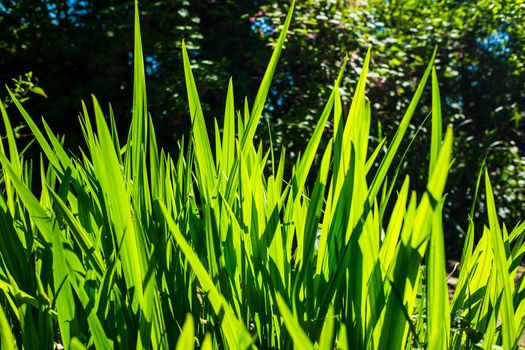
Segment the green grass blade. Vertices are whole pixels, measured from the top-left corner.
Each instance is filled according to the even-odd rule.
[[[421,244],[428,239],[427,234],[432,223],[432,217],[428,215],[430,211],[435,211],[439,202],[442,198],[446,183],[448,173],[451,163],[450,161],[452,152],[453,140],[453,136],[452,127],[448,127],[447,131],[434,168],[434,171],[430,177],[424,197],[416,215],[415,227],[414,234],[412,238],[412,247],[420,247],[419,250],[421,252],[425,250]]]
[[[442,122],[441,105],[440,94],[436,71],[435,66],[432,66],[432,126],[431,145],[430,156],[429,171],[429,175],[433,173],[434,166],[438,156],[441,144],[442,138]]]
[[[11,325],[7,319],[5,312],[3,307],[0,307],[0,343],[2,349],[17,349],[16,342],[13,334],[11,330]]]
[[[405,213],[409,189],[409,177],[407,176],[398,195],[398,197],[392,213],[380,251],[380,259],[381,265],[385,271],[387,271],[394,257],[398,241],[400,236]]]
[[[70,345],[70,349],[73,350],[86,350],[86,348],[81,342],[78,338],[75,337],[71,339]]]
[[[192,124],[192,132],[194,140],[195,158],[197,163],[198,181],[205,196],[209,198],[216,178],[216,168],[214,162],[209,139],[203,114],[202,109],[191,67],[187,50],[183,41],[182,46],[182,52],[189,107]]]
[[[348,344],[347,329],[346,325],[344,323],[342,324],[341,324],[338,336],[336,349],[339,350],[349,350]]]
[[[204,340],[201,347],[201,350],[212,350],[213,348],[212,339],[210,333],[206,333]]]
[[[313,345],[307,336],[304,332],[296,318],[292,313],[281,296],[277,293],[276,298],[277,304],[285,325],[294,343],[294,348],[307,350],[309,349],[313,349]]]
[[[433,216],[433,224],[430,239],[427,267],[427,311],[428,349],[448,349],[448,342],[450,330],[450,316],[449,297],[447,283],[444,237],[442,219],[442,208],[445,201],[441,201]]]
[[[311,282],[310,276],[310,272],[313,268],[312,256],[314,256],[315,250],[315,242],[322,212],[323,201],[331,158],[332,148],[332,142],[330,142],[327,147],[320,166],[317,180],[315,184],[306,215],[303,221],[305,221],[303,240],[298,239],[298,244],[300,248],[297,253],[297,273],[294,288],[294,303],[303,303],[298,300],[299,292],[299,287],[303,284],[307,284]],[[313,302],[314,295],[306,302]],[[298,255],[302,250],[302,256]]]
[[[61,234],[58,230],[55,230],[52,235],[53,259],[53,277],[55,293],[55,300],[58,317],[59,328],[63,343],[65,348],[69,348],[70,337],[74,334],[71,334],[71,324],[75,317],[75,307],[71,285],[69,281],[69,273],[65,256]]]
[[[501,307],[503,348],[510,349],[514,347],[517,340],[516,329],[514,322],[514,308],[512,299],[513,287],[513,281],[510,280],[509,269],[500,227],[498,221],[494,198],[492,188],[487,170],[485,170],[485,180],[487,208],[490,230],[490,239],[495,258],[496,270],[498,284],[502,290],[503,298]]]
[[[287,36],[293,13],[295,4],[295,0],[293,0],[278,40],[275,47],[271,58],[257,93],[250,116],[242,136],[241,147],[243,149],[252,142],[258,124],[264,108],[275,70]]]
[[[92,339],[96,349],[109,350],[114,349],[113,341],[108,338],[101,323],[94,310],[89,314],[87,321],[88,321],[89,328],[91,335],[91,339]]]
[[[134,0],[134,40],[133,63],[134,74],[133,85],[132,118],[132,122],[130,136],[127,147],[131,146],[131,152],[126,152],[126,169],[131,169],[132,173],[127,172],[127,179],[131,179],[135,182],[134,191],[136,215],[142,215],[142,206],[145,204],[142,199],[144,187],[148,185],[141,181],[144,177],[145,168],[143,166],[145,148],[147,144],[148,128],[148,118],[147,105],[146,86],[143,55],[141,38],[138,0]]]
[[[67,154],[62,144],[58,139],[53,133],[51,129],[48,125],[44,118],[42,121],[43,125],[49,140],[51,141],[52,148],[56,155],[62,165],[63,169],[67,169],[71,164],[71,158]]]
[[[16,98],[10,90],[9,92],[10,96],[15,104],[37,140],[44,153],[50,162],[58,172],[62,173],[62,168],[59,160],[55,152],[51,146],[47,141],[40,130],[29,115],[25,109]]]
[[[0,113],[2,117],[6,131],[7,138],[9,150],[9,155],[10,161],[13,166],[15,171],[19,174],[23,173],[22,172],[20,161],[20,154],[18,150],[14,133],[9,118],[3,105],[0,101]],[[3,143],[1,146],[3,150]]]
[[[222,151],[221,170],[227,175],[229,175],[233,164],[235,153],[235,111],[234,100],[233,83],[231,78],[228,85],[228,89],[224,116],[223,137]]]
[[[177,343],[175,350],[193,350],[195,345],[194,336],[194,324],[193,317],[189,314],[188,314]]]
[[[330,350],[334,348],[333,344],[334,342],[334,329],[335,324],[333,307],[330,307],[328,311],[327,316],[324,323],[319,342],[318,350]]]

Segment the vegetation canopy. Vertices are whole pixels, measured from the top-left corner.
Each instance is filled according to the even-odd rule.
[[[474,242],[475,223],[471,216],[462,256],[458,283],[450,301],[447,286],[442,213],[448,171],[452,164],[453,128],[442,129],[441,100],[436,70],[431,59],[392,140],[382,140],[373,152],[369,152],[371,107],[365,93],[371,53],[367,53],[347,116],[343,116],[343,106],[339,88],[346,64],[341,70],[307,145],[295,163],[290,178],[284,176],[286,156],[253,144],[292,17],[293,3],[255,98],[236,110],[232,79],[228,85],[223,124],[214,123],[214,137],[210,139],[185,44],[182,53],[192,131],[189,140],[180,139],[178,159],[158,149],[152,119],[148,116],[144,65],[137,2],[135,4],[134,82],[132,120],[126,143],[120,141],[112,109],[105,114],[94,96],[90,110],[84,103],[80,122],[86,146],[78,156],[71,155],[44,120],[39,128],[12,92],[10,96],[41,149],[41,160],[35,169],[20,150],[5,106],[0,104],[5,133],[0,144],[1,179],[0,210],[0,331],[2,348],[49,348],[59,343],[68,349],[154,348],[201,349],[293,348],[346,349],[460,348],[477,346],[491,350],[495,344],[509,350],[516,347],[525,326],[524,277],[516,274],[525,253],[523,222],[510,230],[498,220],[488,171],[480,172],[478,186],[484,181],[488,222],[479,241]],[[413,192],[407,175],[398,189],[396,179],[402,176],[397,155],[403,155],[401,146],[428,80],[432,89],[431,140],[425,191]],[[333,124],[333,133],[324,133],[329,118]],[[306,186],[308,176],[316,177],[312,189]],[[316,153],[322,154],[318,168],[313,166]],[[319,147],[323,138],[328,138],[326,149]],[[35,175],[42,188],[34,191]]]

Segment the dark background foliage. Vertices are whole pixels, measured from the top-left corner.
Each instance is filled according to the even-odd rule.
[[[435,46],[439,49],[436,61],[441,87],[445,121],[455,126],[455,160],[448,186],[449,195],[446,210],[449,247],[456,248],[466,226],[465,218],[471,206],[477,174],[485,158],[493,179],[501,217],[512,225],[525,214],[525,146],[523,117],[525,113],[525,3],[521,1],[354,1],[344,0],[320,1],[306,0],[298,2],[294,20],[270,95],[265,115],[275,147],[285,145],[290,157],[296,157],[305,146],[344,59],[348,54],[349,64],[341,89],[342,96],[348,104],[368,46],[373,50],[372,72],[369,77],[368,96],[372,103],[376,139],[370,144],[373,148],[383,136],[392,136]],[[104,104],[111,103],[121,131],[125,132],[131,116],[132,74],[131,66],[133,7],[132,1],[72,0],[2,0],[0,6],[0,81],[13,85],[11,79],[33,71],[25,90],[38,93],[25,105],[34,116],[43,115],[56,132],[66,134],[66,142],[74,153],[81,139],[77,121],[81,100],[88,101],[92,92]],[[238,109],[242,107],[244,96],[254,96],[288,8],[289,1],[170,0],[142,2],[141,20],[148,81],[148,102],[161,146],[176,153],[176,140],[190,129],[180,55],[181,39],[185,40],[190,52],[205,108],[209,128],[213,131],[213,118],[221,119],[228,78],[233,76]],[[429,141],[429,123],[423,123],[431,105],[427,97],[418,110],[410,136],[420,130],[405,159],[398,159],[400,168],[411,176],[415,186],[422,187]],[[259,138],[268,143],[268,127],[261,125]],[[475,219],[482,220],[484,210],[479,207]]]

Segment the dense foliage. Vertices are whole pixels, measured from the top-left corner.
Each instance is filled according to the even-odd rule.
[[[31,70],[50,99],[45,100],[35,98],[27,108],[36,115],[45,115],[48,122],[60,133],[68,133],[66,144],[74,148],[83,137],[76,123],[79,99],[88,100],[92,93],[100,97],[105,106],[109,101],[117,112],[116,121],[120,131],[125,132],[130,119],[130,98],[132,91],[132,77],[129,73],[132,62],[133,36],[133,0],[91,0],[58,1],[36,0],[7,0],[0,3],[0,48],[3,53],[0,58],[0,82],[6,82]],[[246,83],[239,85],[240,96],[252,95],[256,88],[256,81],[264,71],[269,52],[265,50],[262,58],[257,55],[257,50],[265,47],[251,32],[249,21],[240,19],[243,14],[255,11],[255,4],[251,1],[176,1],[145,2],[141,8],[145,46],[145,69],[149,80],[148,89],[150,93],[149,107],[159,131],[159,143],[176,152],[176,141],[181,134],[189,132],[188,121],[185,111],[185,86],[179,78],[182,66],[180,44],[183,37],[191,57],[197,58],[194,68],[206,93],[205,110],[216,109],[225,97],[222,92],[233,72]],[[239,55],[231,51],[232,47],[246,51]]]
[[[208,132],[187,48],[181,45],[191,127],[190,139],[180,139],[177,159],[158,149],[152,119],[148,116],[144,60],[136,1],[132,117],[126,143],[119,137],[112,109],[106,115],[95,97],[90,108],[83,104],[80,122],[85,144],[79,157],[70,153],[44,120],[39,128],[12,92],[8,96],[36,138],[42,160],[34,171],[18,145],[10,118],[2,102],[0,108],[5,134],[0,143],[0,341],[3,348],[48,348],[60,344],[69,349],[153,348],[202,349],[294,348],[346,349],[369,348],[392,349],[421,348],[515,348],[525,327],[525,275],[517,273],[525,252],[525,223],[508,230],[498,219],[489,173],[484,171],[473,181],[483,183],[488,224],[484,226],[470,218],[455,293],[450,300],[446,280],[443,211],[448,170],[452,165],[453,127],[442,130],[442,105],[434,54],[429,61],[394,135],[369,151],[373,120],[366,89],[371,57],[368,50],[349,107],[345,110],[340,90],[346,68],[343,64],[329,96],[324,100],[322,112],[301,157],[291,161],[284,150],[275,154],[272,147],[255,146],[254,141],[292,17],[290,10],[253,103],[236,105],[233,81],[228,86],[222,123],[216,122],[213,136]],[[416,166],[425,168],[424,191],[418,191],[403,171],[402,140],[407,138],[427,85],[431,85],[429,161]],[[284,175],[287,162],[294,162],[292,175]],[[40,177],[41,190],[35,191],[33,175]],[[311,190],[306,185],[310,174],[315,177]],[[474,236],[476,227],[483,231],[479,241]],[[314,166],[317,153],[321,158],[319,166]],[[325,131],[329,119],[333,130]]]

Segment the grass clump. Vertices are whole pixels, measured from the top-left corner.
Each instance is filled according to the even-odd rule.
[[[91,113],[84,104],[80,121],[87,147],[78,156],[70,155],[44,121],[40,129],[13,95],[13,100],[42,150],[42,159],[36,172],[20,152],[5,108],[0,106],[6,133],[0,148],[1,177],[0,214],[0,329],[2,348],[43,348],[59,342],[69,349],[150,348],[309,348],[334,349],[374,348],[393,349],[411,348],[516,347],[525,324],[524,277],[515,278],[525,250],[523,223],[510,231],[497,220],[490,182],[485,172],[484,178],[489,222],[480,240],[474,245],[474,223],[471,219],[461,262],[459,281],[451,302],[447,291],[442,218],[445,185],[452,154],[452,128],[443,133],[437,75],[431,60],[393,139],[382,142],[368,155],[371,109],[364,90],[371,56],[368,52],[347,118],[343,117],[339,91],[342,69],[306,149],[295,165],[291,178],[284,178],[285,156],[254,146],[253,140],[292,15],[291,9],[252,107],[246,102],[241,111],[235,109],[233,83],[229,83],[222,127],[215,123],[215,140],[209,139],[187,52],[183,45],[184,70],[193,129],[189,142],[180,141],[177,160],[157,148],[154,130],[148,114],[138,12],[136,7],[135,28],[133,116],[127,143],[119,141],[111,109],[105,116],[95,97]],[[411,192],[408,176],[400,189],[395,187],[398,171],[392,166],[428,79],[432,86],[432,136],[426,192]],[[325,150],[318,149],[327,119],[332,118],[335,129]],[[32,191],[33,175],[39,176],[43,188],[37,196]],[[306,189],[307,177],[316,170],[313,190]],[[322,152],[319,169],[311,168],[317,153]]]

